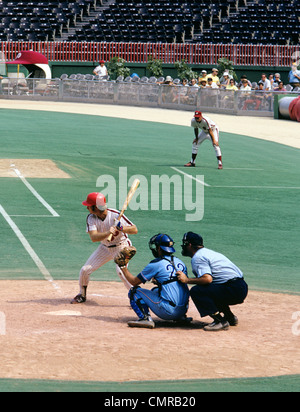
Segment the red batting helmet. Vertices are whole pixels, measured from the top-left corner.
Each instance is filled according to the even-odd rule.
[[[105,196],[102,193],[98,192],[93,192],[89,194],[88,195],[86,201],[84,201],[81,203],[85,206],[97,206],[97,208],[101,211],[103,211],[107,209],[106,200]]]

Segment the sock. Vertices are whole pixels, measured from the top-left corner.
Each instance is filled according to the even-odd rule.
[[[224,319],[220,313],[221,312],[217,312],[217,313],[210,315],[214,320],[217,323],[221,323],[225,320]]]
[[[220,164],[222,164],[222,156],[217,156],[218,162]]]

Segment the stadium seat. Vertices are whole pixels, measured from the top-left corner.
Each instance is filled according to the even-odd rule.
[[[1,39],[13,40],[17,38],[30,40],[35,39],[91,41],[131,41],[190,42],[207,42],[242,41],[246,43],[286,44],[299,45],[299,28],[300,0],[295,0],[212,0],[208,1],[200,0],[187,0],[183,2],[176,0],[131,0],[127,2],[123,0],[116,0],[104,3],[99,1],[91,0],[56,1],[52,0],[8,1],[2,0],[0,4],[0,21]],[[90,28],[94,23],[99,23],[100,30],[77,32],[78,28]],[[33,26],[25,27],[24,21],[32,23],[38,23]],[[18,31],[3,31],[7,27]]]

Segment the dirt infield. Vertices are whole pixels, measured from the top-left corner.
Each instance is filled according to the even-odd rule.
[[[15,169],[22,171],[22,175],[26,178],[70,178],[70,176],[65,172],[58,168],[56,164],[52,160],[48,159],[0,159],[0,177],[12,177],[16,178],[18,177],[14,170]]]
[[[76,291],[76,281],[57,281],[60,289],[56,290],[48,281],[0,281],[1,310],[6,316],[6,334],[0,336],[1,351],[0,366],[2,378],[44,379],[110,381],[198,379],[241,377],[256,377],[295,374],[300,373],[300,359],[299,336],[294,335],[292,315],[298,308],[299,296],[258,292],[250,291],[248,298],[243,305],[236,306],[234,311],[239,318],[240,324],[227,331],[212,333],[203,331],[203,322],[209,322],[210,318],[200,318],[192,302],[188,313],[195,319],[190,327],[182,327],[156,319],[157,327],[153,330],[128,328],[127,321],[136,317],[129,306],[126,289],[120,282],[90,282],[89,299],[85,304],[70,306],[69,302]]]

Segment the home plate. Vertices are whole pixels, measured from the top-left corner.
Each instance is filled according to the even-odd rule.
[[[58,311],[48,312],[45,314],[56,316],[81,316],[81,312],[77,311],[65,310],[62,310]]]

